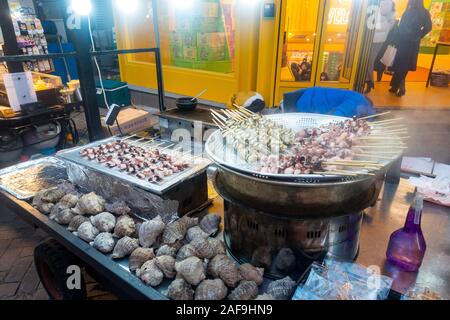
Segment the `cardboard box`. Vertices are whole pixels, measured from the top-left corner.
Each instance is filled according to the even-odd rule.
[[[153,116],[149,113],[140,109],[128,108],[120,111],[117,118],[118,121],[123,134],[130,133],[136,133],[148,129],[152,127],[158,123],[157,118]],[[112,126],[110,126],[111,133],[114,135],[120,135],[120,132],[118,128],[116,123]],[[105,123],[105,119],[106,118],[102,117],[102,126],[104,131],[106,135],[109,135],[109,131],[107,126]]]

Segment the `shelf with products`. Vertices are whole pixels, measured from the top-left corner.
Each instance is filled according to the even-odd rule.
[[[13,11],[11,15],[18,47],[24,55],[31,55],[48,54],[48,50],[47,43],[41,22],[31,10],[23,10],[23,8],[19,8]],[[24,70],[45,73],[50,73],[54,71],[53,63],[51,59],[44,59],[40,60],[23,62]]]
[[[424,37],[421,43],[421,53],[433,54],[434,48],[438,42],[450,42],[450,0],[432,0],[429,9],[432,21],[432,31]],[[442,47],[438,54],[448,54],[450,51],[449,47]]]

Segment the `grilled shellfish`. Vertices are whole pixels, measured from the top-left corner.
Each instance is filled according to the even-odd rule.
[[[94,241],[90,243],[90,245],[105,254],[109,253],[114,249],[115,245],[115,241],[111,233],[103,232],[102,232],[95,237]]]
[[[162,220],[160,215],[151,220],[143,222],[139,229],[139,239],[140,245],[147,248],[153,246],[153,245],[164,230],[165,226],[164,222]]]
[[[161,270],[166,278],[171,278],[175,277],[176,272],[175,271],[175,259],[171,256],[159,256],[155,258],[155,263],[157,267]]]
[[[163,233],[162,238],[162,243],[171,245],[183,239],[188,229],[198,224],[198,218],[192,218],[185,216],[167,225]]]
[[[176,279],[169,285],[167,295],[170,299],[175,300],[193,300],[194,295],[194,291],[191,286],[191,285],[187,283],[184,279],[180,278]]]
[[[122,238],[121,238],[116,244],[113,251],[112,258],[115,259],[119,259],[125,257],[129,255],[136,249],[140,246],[139,245],[138,239],[131,238],[127,236],[126,236]]]
[[[210,236],[214,234],[218,231],[221,220],[220,216],[216,214],[208,214],[210,215],[206,215],[200,222],[199,225],[202,230]]]
[[[239,266],[239,271],[241,276],[244,280],[251,281],[255,282],[259,287],[263,282],[264,269],[255,267],[248,263],[246,263]]]
[[[133,219],[129,216],[125,215],[118,217],[114,231],[114,233],[113,233],[115,237],[120,238],[127,236],[130,237],[135,233],[135,223]]]
[[[224,283],[221,279],[217,279],[213,280],[203,280],[198,286],[195,291],[195,300],[222,300],[226,297],[228,290]]]
[[[82,223],[74,234],[83,240],[87,242],[92,242],[99,233],[99,230],[93,226],[91,222],[87,221],[83,223]]]
[[[251,300],[258,296],[258,286],[255,282],[243,280],[239,284],[229,295],[228,298],[230,300]]]
[[[116,223],[116,219],[115,216],[108,212],[103,212],[101,213],[90,217],[91,223],[101,232],[106,232],[110,233],[114,228]]]
[[[136,274],[146,285],[154,287],[160,285],[163,280],[164,276],[162,271],[156,266],[155,261],[154,259],[146,262],[140,268],[136,270]]]
[[[130,271],[134,272],[135,271],[142,266],[145,262],[154,258],[155,258],[155,256],[154,249],[150,248],[143,248],[139,247],[132,252],[129,258],[129,267]]]
[[[189,257],[182,261],[175,262],[175,269],[179,275],[192,285],[197,285],[206,278],[205,269],[204,265],[202,260],[197,257]]]
[[[105,200],[104,199],[93,192],[91,192],[91,193],[83,195],[78,201],[74,209],[75,214],[86,215],[92,215],[100,213],[104,211]]]
[[[241,276],[237,267],[233,261],[225,255],[217,255],[209,262],[208,267],[208,273],[215,278],[219,277],[224,281],[226,285],[230,287],[234,287],[238,284],[241,279]]]

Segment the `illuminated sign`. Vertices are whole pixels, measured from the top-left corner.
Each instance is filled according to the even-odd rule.
[[[348,8],[340,7],[333,7],[335,8],[330,8],[330,11],[328,17],[328,24],[337,25],[347,25],[349,20],[350,11]]]

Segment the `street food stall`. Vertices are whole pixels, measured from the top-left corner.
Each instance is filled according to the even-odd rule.
[[[0,172],[1,200],[20,216],[47,232],[58,241],[41,245],[36,250],[38,271],[47,290],[53,298],[71,298],[62,285],[49,276],[49,255],[56,251],[61,262],[83,266],[112,291],[123,297],[161,299],[229,299],[233,300],[266,299],[306,299],[313,294],[319,299],[436,299],[448,295],[448,278],[433,257],[444,255],[448,247],[445,236],[448,218],[443,209],[427,206],[423,209],[428,250],[416,280],[426,287],[415,286],[415,280],[386,261],[385,255],[389,234],[400,225],[416,191],[403,180],[398,184],[383,183],[386,172],[397,157],[401,156],[404,133],[386,129],[396,123],[395,119],[372,121],[308,114],[261,116],[242,109],[212,113],[218,129],[206,141],[204,154],[195,154],[190,144],[176,143],[133,135],[105,139],[92,144],[63,151],[44,162],[53,169],[42,170],[43,162],[28,162]],[[254,125],[265,130],[282,130],[284,134],[271,137],[285,151],[277,156],[271,148],[276,144],[253,143],[251,148],[237,137],[251,141],[252,137],[238,131]],[[367,268],[377,268],[382,285],[375,291],[363,290],[357,285]],[[320,161],[305,153],[305,158],[294,156],[304,148],[310,149],[316,139],[330,139],[327,144],[315,145],[325,151]],[[310,279],[319,276],[323,284],[335,288],[328,292],[313,291]],[[390,152],[371,140],[380,138],[393,145]],[[39,182],[39,178],[47,183],[46,188],[34,189],[31,197],[28,188]],[[36,172],[29,182],[24,181],[27,172]],[[345,275],[349,281],[336,280]],[[330,136],[331,129],[340,135]],[[62,167],[65,174],[57,176]]]
[[[401,178],[398,165],[406,146],[408,131],[398,118],[389,117],[389,112],[367,116],[349,118],[319,114],[293,113],[262,115],[236,103],[226,109],[199,107],[196,112],[166,111],[161,55],[159,46],[137,49],[95,51],[90,37],[90,20],[81,16],[81,29],[75,33],[76,52],[28,56],[12,55],[0,59],[12,64],[32,60],[69,56],[77,58],[81,91],[91,143],[59,151],[53,155],[16,164],[0,170],[0,202],[22,218],[54,238],[37,246],[34,251],[36,269],[46,291],[52,299],[83,299],[87,295],[82,272],[80,288],[68,288],[68,268],[84,270],[113,293],[124,298],[163,300],[328,300],[445,299],[449,297],[450,279],[446,267],[450,261],[448,240],[449,216],[445,209],[424,203],[424,196]],[[158,137],[142,133],[120,134],[105,138],[101,127],[92,64],[96,57],[104,55],[142,55],[152,53],[155,66],[161,126],[169,131],[166,136]],[[182,60],[181,55],[175,63],[229,71],[233,64]],[[187,97],[182,102],[184,108],[198,104],[195,98]],[[104,102],[109,109],[107,119],[117,117],[118,110]],[[217,28],[217,20],[210,23]],[[355,71],[348,73],[354,79]]]

